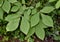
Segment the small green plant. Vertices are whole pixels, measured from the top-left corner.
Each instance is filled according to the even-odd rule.
[[[24,38],[28,40],[28,42],[30,38],[31,39],[30,37],[34,35],[35,34],[39,39],[44,40],[45,36],[45,35],[49,34],[47,35],[51,35],[51,34],[48,30],[47,29],[49,29],[50,26],[52,28],[52,35],[53,35],[56,40],[55,36],[56,38],[55,31],[60,31],[60,30],[56,29],[55,30],[56,26],[54,26],[56,22],[54,18],[56,18],[53,16],[60,14],[59,12],[60,10],[59,11],[60,5],[60,0],[0,0],[0,30],[2,36],[4,34],[5,35],[9,32],[16,37],[18,38],[17,35],[19,36],[19,33],[23,33],[22,34],[27,36],[21,38],[21,39],[25,39]],[[58,40],[60,40],[60,38],[58,38],[60,36],[58,34],[58,37],[57,36]],[[48,32],[49,33],[45,32],[45,31],[47,30]],[[15,35],[14,34],[14,32],[16,32]]]

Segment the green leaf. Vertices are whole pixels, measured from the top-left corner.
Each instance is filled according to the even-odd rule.
[[[2,6],[3,2],[3,0],[0,0],[0,8]]]
[[[56,35],[54,36],[54,40],[60,40],[60,36]]]
[[[41,14],[42,18],[42,22],[46,25],[52,27],[53,27],[53,21],[51,17],[47,15]]]
[[[31,27],[32,27],[38,24],[39,20],[40,20],[39,17],[39,13],[35,14],[31,17]]]
[[[36,27],[35,33],[38,38],[42,40],[44,40],[45,34],[45,33],[44,29],[40,26],[42,24],[38,24]]]
[[[0,10],[0,19],[3,19],[3,15],[4,13],[1,7]]]
[[[12,31],[16,30],[19,24],[19,22],[20,18],[18,18],[14,20],[9,22],[7,25],[6,30],[8,31]]]
[[[20,15],[18,14],[11,14],[6,17],[5,18],[6,21],[11,21],[17,19],[15,18],[20,18]]]
[[[53,2],[57,0],[55,0],[49,0],[49,2]]]
[[[19,7],[17,6],[13,6],[11,10],[11,12],[15,12],[19,10]]]
[[[27,35],[28,32],[30,28],[29,22],[23,17],[21,22],[20,29],[23,33]]]
[[[32,13],[30,14],[36,14],[37,13],[37,9],[35,7],[33,10],[32,8]]]
[[[5,12],[9,13],[11,7],[10,3],[6,0],[5,1],[2,7],[2,8]]]
[[[28,8],[32,9],[35,7],[31,6]]]
[[[31,9],[28,9],[26,13],[28,14],[26,15],[30,15],[31,11]]]
[[[10,3],[14,3],[18,1],[16,0],[8,0]]]
[[[26,6],[24,5],[22,7],[21,5],[19,12],[18,10],[17,14],[23,14],[26,8]]]
[[[32,9],[28,9],[28,10],[24,12],[24,17],[29,21],[31,10]]]
[[[35,27],[32,28],[31,27],[26,37],[27,38],[28,38],[33,35],[35,31]]]
[[[39,23],[41,28],[47,28],[47,27],[42,21],[41,19]]]
[[[60,8],[60,0],[56,3],[56,6],[55,4],[56,9]]]
[[[34,39],[31,37],[29,37],[27,41],[28,42],[34,42]]]
[[[12,3],[15,5],[20,7],[21,5],[21,3],[17,1],[18,2]]]
[[[36,9],[37,8],[41,6],[41,3],[39,1],[36,5]]]
[[[22,0],[22,4],[25,4],[25,0]]]
[[[41,10],[39,10],[43,13],[48,13],[52,12],[55,8],[51,6],[46,6]]]

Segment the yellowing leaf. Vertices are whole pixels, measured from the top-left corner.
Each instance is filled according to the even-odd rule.
[[[47,15],[41,14],[42,18],[42,22],[46,25],[52,27],[53,27],[53,21],[51,17]]]
[[[55,8],[51,6],[47,6],[45,7],[41,10],[39,10],[43,13],[48,13],[52,12]]]
[[[31,17],[31,27],[32,27],[38,24],[40,19],[39,18],[39,13],[35,14]]]
[[[29,22],[23,17],[21,22],[20,29],[23,33],[27,35],[28,32],[30,28]]]
[[[5,1],[2,7],[2,8],[5,12],[9,13],[11,7],[10,3],[6,0]]]

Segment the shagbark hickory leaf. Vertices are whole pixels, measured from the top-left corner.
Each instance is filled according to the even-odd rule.
[[[18,1],[16,0],[8,0],[10,3],[14,3]]]
[[[20,7],[18,6],[13,6],[11,10],[11,12],[15,12],[19,10]]]
[[[12,21],[18,18],[20,18],[20,14],[11,14],[6,17],[5,18],[6,21]]]
[[[52,12],[55,8],[51,6],[46,6],[41,10],[39,10],[43,13],[48,13]]]
[[[39,13],[35,14],[31,17],[31,27],[32,27],[38,24],[40,19],[39,18]]]
[[[60,8],[60,0],[56,3],[56,6],[55,4],[56,9]]]
[[[14,20],[9,22],[7,25],[6,30],[9,31],[13,31],[17,29],[18,27],[20,18],[18,18]]]
[[[3,0],[0,0],[0,8],[2,6],[3,2]]]
[[[4,13],[1,7],[0,10],[0,19],[3,19],[3,15]]]
[[[47,15],[41,14],[42,18],[42,22],[46,25],[52,27],[53,27],[53,21],[51,17]]]
[[[5,0],[3,5],[2,8],[5,12],[9,13],[11,6],[11,4],[6,0]]]
[[[20,29],[23,33],[27,35],[28,32],[30,28],[29,22],[23,17],[21,22]]]
[[[36,27],[35,33],[38,38],[42,40],[44,40],[45,34],[45,33],[44,29],[40,26],[42,24],[38,24]]]

